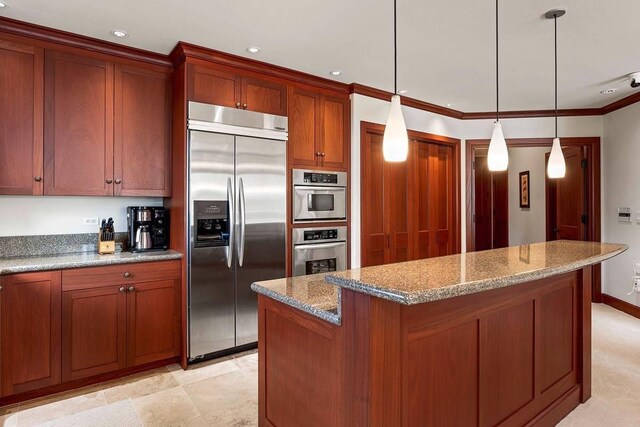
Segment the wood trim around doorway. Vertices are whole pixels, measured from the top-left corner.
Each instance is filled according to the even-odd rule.
[[[578,146],[586,148],[587,173],[588,212],[587,237],[589,241],[601,242],[601,156],[600,137],[566,137],[561,139],[563,146]],[[467,252],[475,251],[475,226],[472,220],[473,216],[475,203],[473,163],[476,148],[487,149],[491,140],[485,139],[479,140],[466,140],[466,246]],[[554,138],[516,138],[507,140],[507,147],[551,147]],[[593,267],[593,302],[602,303],[601,278],[601,269],[599,264]]]

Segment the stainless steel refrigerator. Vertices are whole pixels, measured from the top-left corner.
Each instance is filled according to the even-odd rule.
[[[252,282],[285,277],[286,160],[287,118],[224,107],[188,102],[188,130],[189,248],[188,253],[189,279],[189,360],[193,361],[209,355],[249,345],[257,341],[257,296],[250,288]]]

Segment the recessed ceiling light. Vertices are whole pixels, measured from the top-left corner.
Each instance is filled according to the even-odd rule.
[[[334,71],[330,71],[330,75],[334,76],[338,76],[342,74],[342,72],[337,70],[332,70]]]
[[[400,90],[397,92],[400,94],[404,94],[408,93],[408,90],[404,89]]]
[[[1,1],[0,2],[0,9],[5,8],[8,6],[5,2]]]
[[[614,93],[618,90],[617,89],[612,88],[610,89],[606,89],[599,92],[602,94],[609,94]]]
[[[447,103],[446,105],[447,107],[451,107],[455,104],[451,103]]]
[[[260,52],[261,49],[258,47],[249,47],[245,50],[249,53],[250,53],[254,54]]]
[[[128,33],[122,30],[112,30],[111,33],[114,37],[121,38],[123,38],[128,37]]]

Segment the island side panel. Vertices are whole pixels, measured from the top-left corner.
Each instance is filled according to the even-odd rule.
[[[580,335],[581,341],[580,345],[582,354],[580,370],[580,374],[582,386],[580,398],[581,403],[585,403],[591,396],[591,390],[592,348],[592,293],[593,279],[594,275],[593,271],[597,269],[597,276],[601,268],[599,263],[597,265],[585,267],[582,271],[582,298],[581,311],[580,315],[581,319],[580,323],[581,329]]]
[[[333,426],[340,425],[341,410],[342,370],[339,337],[340,327],[259,294],[258,298],[259,326],[258,348],[259,354],[259,426],[298,426],[302,422],[307,426]]]

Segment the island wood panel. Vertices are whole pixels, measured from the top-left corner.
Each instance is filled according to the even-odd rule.
[[[62,318],[62,351],[63,355],[62,372],[63,380],[67,381],[94,376],[126,368],[126,302],[127,296],[125,292],[120,290],[121,286],[111,286],[62,292],[63,313]]]
[[[44,195],[113,195],[113,122],[114,64],[107,61],[52,51],[46,51],[45,56],[44,167]]]
[[[156,71],[115,64],[115,104],[114,143],[114,196],[147,196],[162,197],[171,195],[171,155],[170,151],[171,135],[171,73],[164,71]]]
[[[259,296],[260,424],[283,427],[297,424],[302,419],[312,424],[316,421],[331,426],[372,425],[436,425],[519,426],[534,422],[538,425],[553,425],[578,405],[582,392],[586,401],[590,392],[590,325],[590,289],[591,267],[527,283],[428,303],[406,306],[342,288],[342,325],[336,326],[264,296]],[[323,407],[339,417],[333,419],[325,412],[319,414],[309,405]]]
[[[7,396],[58,384],[61,380],[60,320],[61,316],[61,279],[59,271],[48,272],[28,273],[3,276],[0,280],[2,288],[0,295],[0,332],[1,360],[0,395]]]
[[[42,169],[43,143],[42,127],[43,113],[43,68],[44,54],[41,48],[0,40],[0,74],[0,118],[0,190],[0,194],[39,195],[43,194]]]
[[[241,92],[241,79],[238,75],[228,72],[192,64],[187,64],[187,100],[192,101],[236,108],[240,106]]]
[[[258,79],[250,77],[244,76],[241,83],[241,103],[243,108],[248,110],[283,116],[287,116],[287,86],[276,82]]]
[[[180,354],[180,300],[179,295],[180,279],[168,279],[155,281],[136,283],[130,286],[127,296],[127,354],[128,366],[135,366],[173,357]]]

